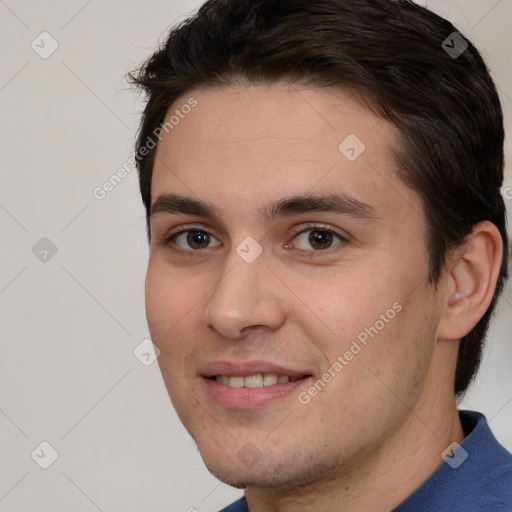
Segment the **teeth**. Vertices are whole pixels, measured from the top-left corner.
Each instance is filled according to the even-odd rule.
[[[262,387],[263,385],[263,378],[262,374],[256,374],[258,375],[248,376],[243,379],[245,387],[255,388]]]
[[[263,385],[266,386],[270,386],[276,384],[278,381],[278,375],[276,374],[265,374],[263,377]]]
[[[216,381],[221,384],[236,388],[246,387],[251,388],[259,388],[265,386],[271,386],[280,383],[296,382],[300,377],[293,377],[291,378],[285,375],[269,374],[260,374],[262,373],[244,377],[242,376],[231,376],[219,375],[215,377]]]
[[[216,377],[216,381],[224,385],[229,385],[229,377],[222,375]]]
[[[229,380],[228,385],[231,387],[239,388],[244,387],[244,380],[245,380],[243,376],[234,376],[228,378]]]

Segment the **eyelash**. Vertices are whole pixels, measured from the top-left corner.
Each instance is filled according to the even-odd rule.
[[[348,242],[348,238],[336,230],[319,224],[311,224],[302,229],[294,234],[292,240],[296,239],[299,236],[310,231],[318,231],[322,233],[330,233],[339,239],[339,243],[325,249],[310,250],[302,249],[298,249],[299,251],[311,253],[311,255],[318,254],[328,253],[334,248],[347,242]],[[216,240],[216,237],[208,231],[196,226],[192,226],[187,229],[183,229],[178,232],[170,234],[164,238],[165,246],[170,246],[177,237],[183,234],[194,232],[208,235]],[[172,249],[177,252],[184,253],[189,253],[191,254],[210,249],[209,248],[203,249],[184,249],[179,247]]]

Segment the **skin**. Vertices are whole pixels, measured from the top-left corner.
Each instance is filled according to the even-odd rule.
[[[159,365],[175,410],[195,441],[209,470],[221,480],[245,490],[251,512],[308,510],[387,511],[398,505],[439,467],[445,447],[464,438],[452,389],[459,339],[473,328],[490,303],[501,259],[501,238],[492,223],[478,224],[465,245],[450,254],[436,291],[427,279],[429,260],[424,238],[425,224],[421,198],[398,179],[392,153],[397,135],[395,128],[374,115],[346,91],[313,89],[281,82],[266,86],[239,86],[192,91],[198,105],[159,142],[152,182],[152,201],[169,192],[208,202],[218,211],[214,217],[160,212],[151,216],[152,241],[146,283],[146,310],[152,340],[160,349]],[[211,400],[200,372],[211,361],[272,361],[285,367],[305,370],[319,379],[363,330],[371,326],[397,302],[402,308],[306,406],[297,399],[298,392],[310,389],[312,380],[299,385],[297,391],[261,407],[231,410]],[[373,220],[334,212],[301,212],[270,220],[260,214],[264,206],[295,194],[345,193],[370,206],[378,218]],[[333,237],[331,247],[320,250],[308,240],[312,225],[337,230],[346,240]],[[367,148],[355,161],[349,161],[337,147],[350,134],[356,134]],[[246,263],[235,250],[248,235],[254,238],[264,251],[253,263]],[[204,249],[189,246],[185,235],[169,240],[169,236],[190,229],[212,234]],[[258,455],[256,464],[248,465],[238,453],[249,448]],[[177,101],[170,111],[186,102],[188,96]]]

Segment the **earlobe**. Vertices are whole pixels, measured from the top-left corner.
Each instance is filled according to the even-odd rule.
[[[493,296],[501,265],[503,245],[500,233],[494,224],[484,221],[474,226],[473,230],[462,247],[457,250],[451,262],[451,270],[448,277],[449,281],[446,296],[446,305],[439,326],[438,335],[439,339],[457,340],[469,333],[485,313],[488,308]]]

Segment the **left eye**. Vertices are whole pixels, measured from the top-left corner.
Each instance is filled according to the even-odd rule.
[[[184,231],[173,236],[174,241],[177,245],[183,249],[192,249],[196,250],[219,246],[220,242],[207,232],[196,230],[197,231],[191,230],[187,231]],[[215,245],[210,246],[210,242],[217,242],[213,244]]]
[[[330,230],[314,228],[316,229],[312,229],[306,230],[298,234],[296,238],[302,246],[299,245],[299,248],[305,250],[311,250],[312,247],[314,251],[326,250],[346,240],[338,234]],[[339,240],[337,244],[333,243],[337,240]]]

